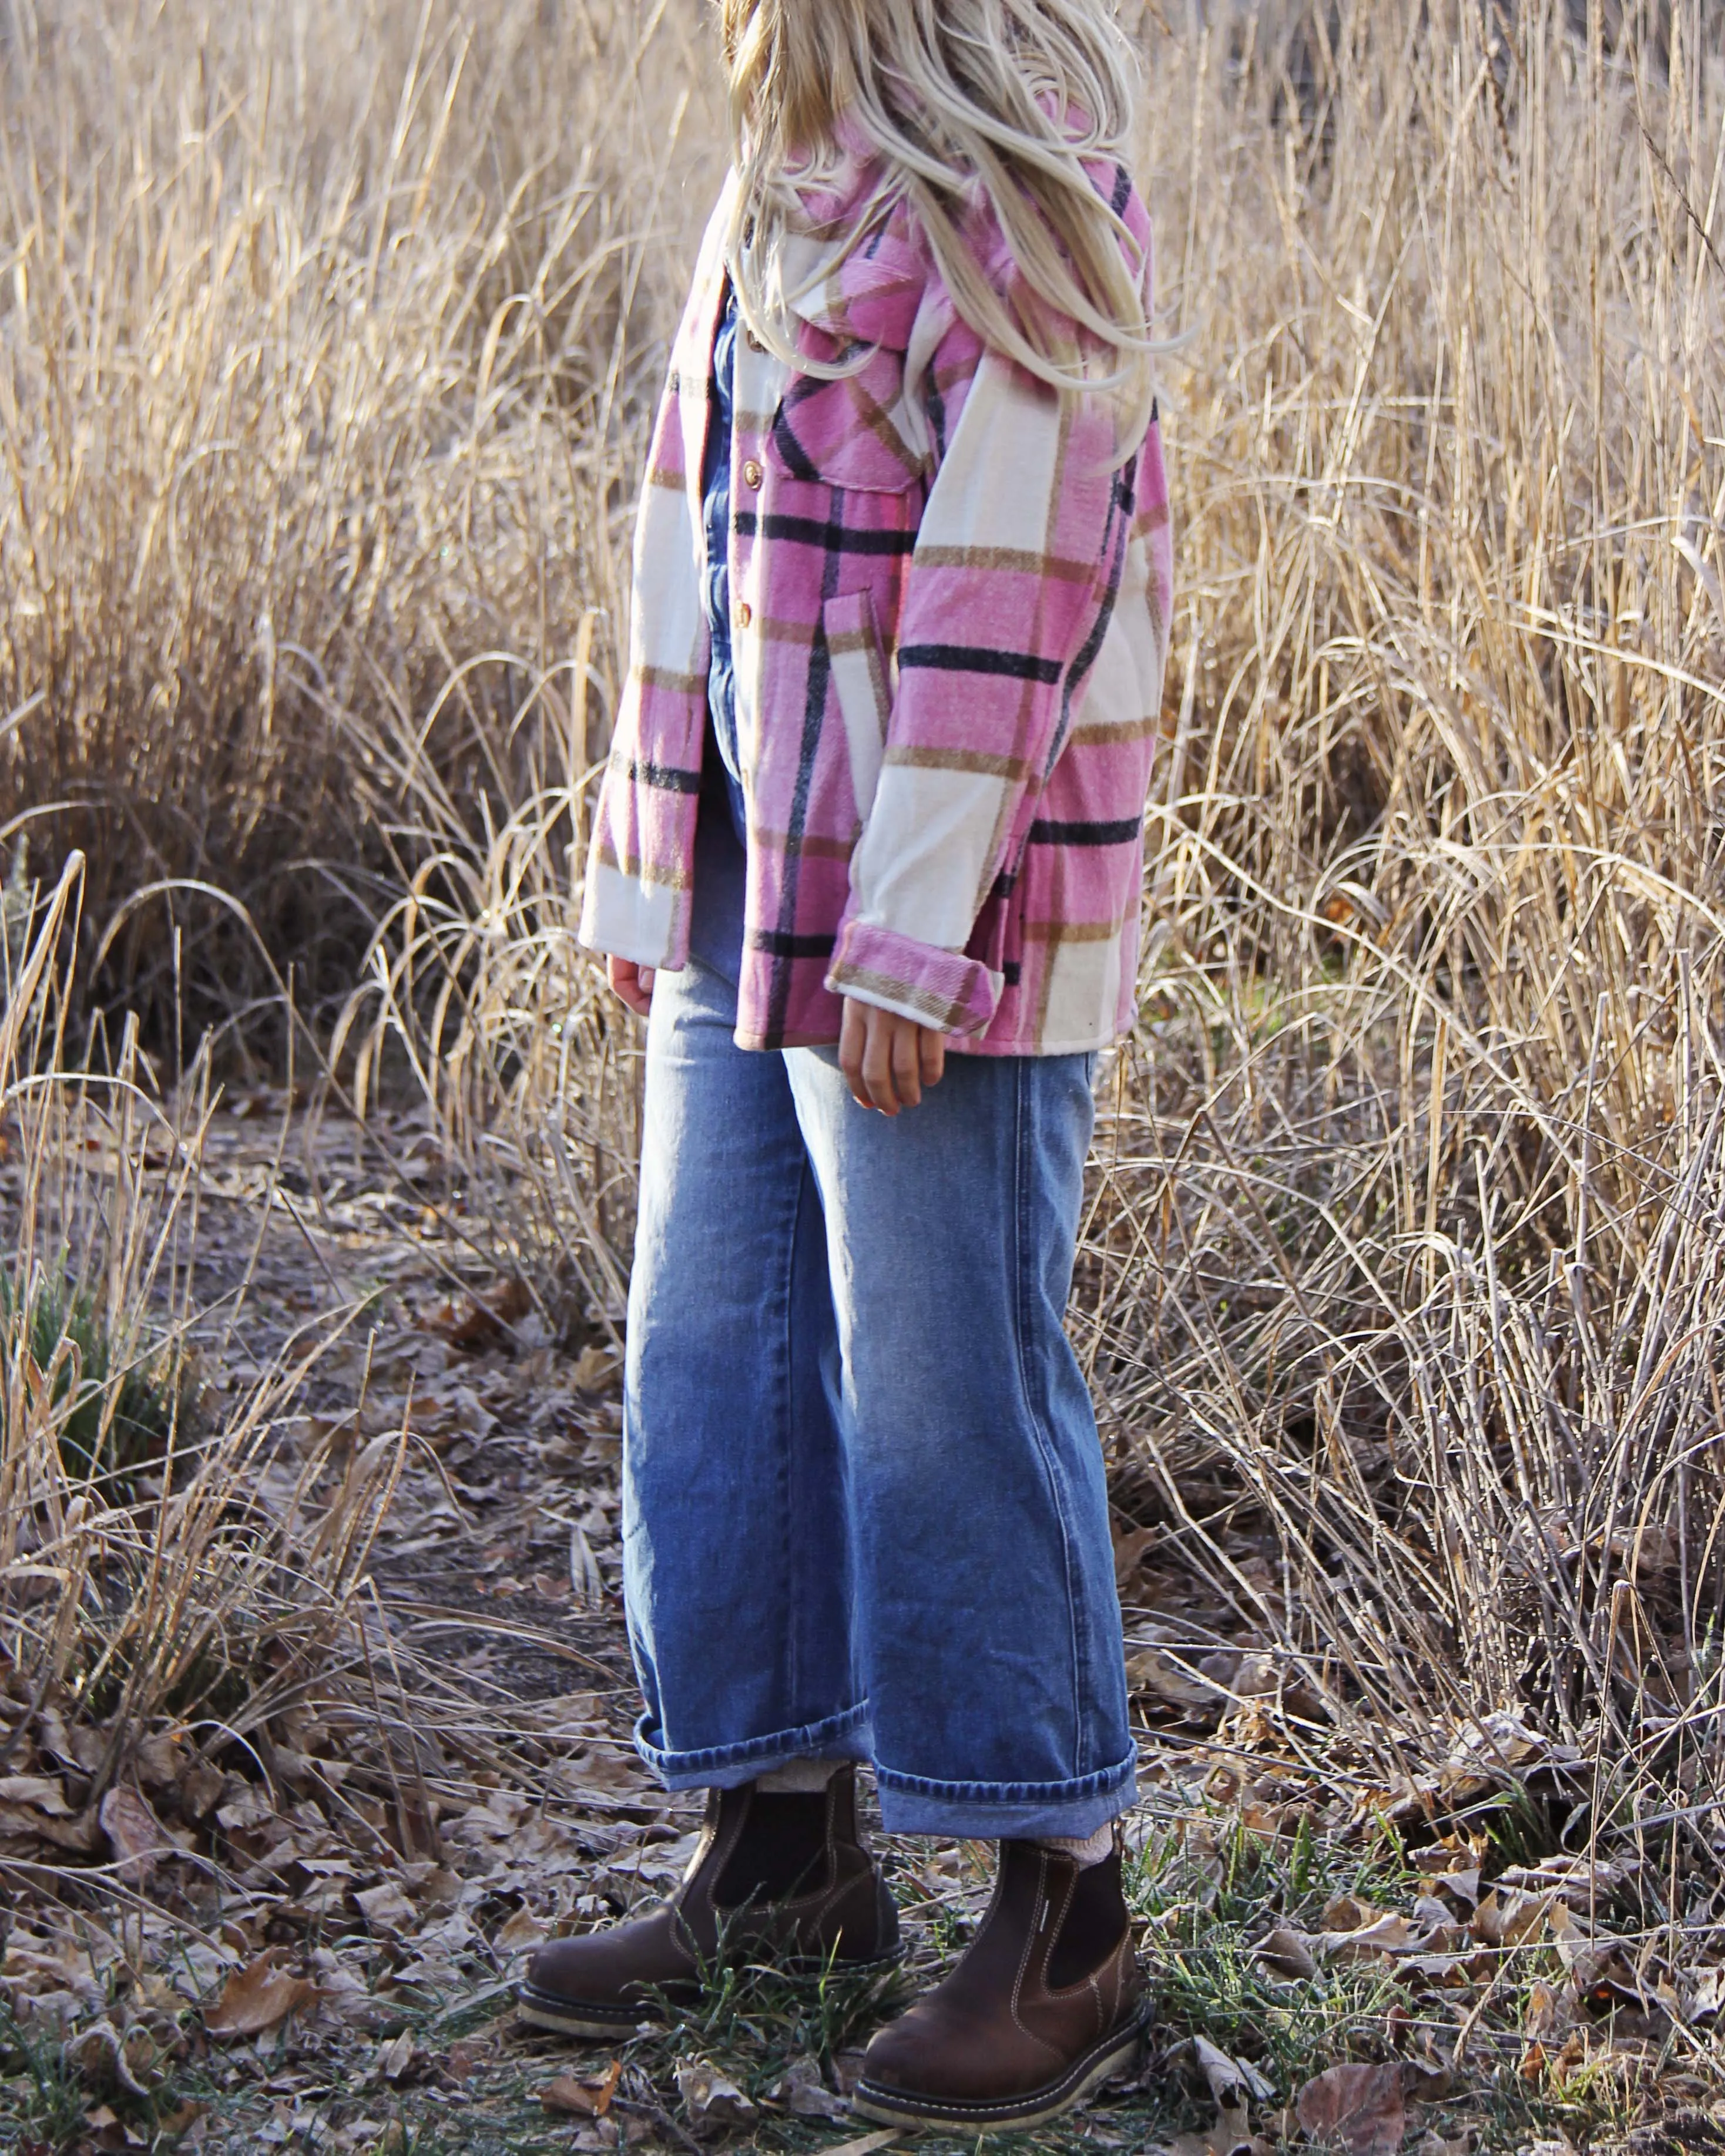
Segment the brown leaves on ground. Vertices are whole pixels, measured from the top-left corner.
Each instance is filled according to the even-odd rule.
[[[1510,1867],[1488,1885],[1482,1881],[1479,1852],[1454,1839],[1420,1852],[1415,1861],[1421,1876],[1409,1907],[1385,1909],[1352,1894],[1337,1895],[1324,1909],[1317,1928],[1307,1933],[1284,1919],[1267,1933],[1253,1950],[1260,1966],[1287,1983],[1310,1981],[1322,1968],[1358,1965],[1382,1970],[1402,1981],[1458,2000],[1499,1979],[1507,1952],[1542,1954],[1525,2033],[1532,2041],[1560,2035],[1573,2022],[1615,2015],[1620,2031],[1646,2035],[1672,2021],[1697,2023],[1717,2015],[1718,1973],[1705,1966],[1671,1971],[1640,1959],[1608,1928],[1607,1905],[1632,1875],[1633,1865],[1558,1855],[1533,1866]]]
[[[215,2005],[206,2011],[203,2018],[206,2032],[218,2040],[255,2036],[277,2026],[291,2015],[316,2003],[321,1994],[317,1984],[279,1969],[275,1953],[269,1953],[229,1976]]]
[[[1273,2085],[1253,2066],[1230,2056],[1199,2033],[1174,2055],[1177,2058],[1189,2048],[1191,2058],[1207,2086],[1216,2108],[1216,2121],[1207,2131],[1182,2135],[1168,2145],[1165,2156],[1268,2156],[1268,2145],[1253,2134],[1250,2122],[1250,2103],[1267,2102],[1276,2095]]]
[[[1318,1964],[1308,1941],[1291,1926],[1283,1923],[1274,1928],[1255,1948],[1256,1958],[1275,1974],[1294,1980],[1309,1980],[1317,1974]]]
[[[542,2108],[555,2114],[603,2119],[609,2111],[622,2074],[621,2060],[614,2060],[604,2075],[595,2079],[583,2079],[567,2074],[560,2076],[539,2091]]]
[[[1270,2144],[1252,2136],[1245,2108],[1219,2110],[1215,2124],[1207,2131],[1181,2135],[1168,2145],[1163,2156],[1268,2156]]]
[[[449,1311],[434,1325],[453,1348],[471,1354],[501,1344],[533,1309],[533,1296],[525,1281],[510,1277],[487,1296],[470,1295],[464,1309]]]
[[[141,1885],[146,1881],[163,1856],[174,1854],[176,1846],[141,1791],[127,1784],[116,1784],[102,1798],[97,1816],[124,1881]]]
[[[1403,2066],[1399,2063],[1382,2066],[1343,2065],[1330,2067],[1302,2086],[1296,2099],[1296,2114],[1302,2128],[1316,2139],[1339,2142],[1350,2156],[1396,2156],[1408,2127]]]
[[[675,2077],[680,2096],[697,2132],[727,2127],[747,2127],[758,2123],[757,2107],[742,2089],[708,2061],[689,2059],[676,2066]]]

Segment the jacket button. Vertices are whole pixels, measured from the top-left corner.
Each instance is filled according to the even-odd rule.
[[[747,347],[752,353],[759,354],[763,353],[766,348],[764,345],[752,331],[745,331],[745,338]]]
[[[762,467],[757,460],[750,459],[744,464],[742,470],[742,477],[747,486],[752,490],[758,490],[762,484],[763,475]]]
[[[737,608],[736,617],[739,627],[747,631],[752,625],[753,616],[752,605],[746,600],[740,603]]]

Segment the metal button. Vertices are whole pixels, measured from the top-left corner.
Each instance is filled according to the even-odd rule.
[[[762,483],[763,473],[762,465],[757,460],[750,459],[744,464],[742,470],[742,477],[747,486],[752,490],[758,490]]]
[[[745,338],[747,347],[752,353],[758,354],[763,353],[766,348],[764,345],[752,331],[745,331]]]
[[[747,600],[740,602],[737,608],[737,619],[739,627],[745,630],[751,627],[753,617],[752,605]]]

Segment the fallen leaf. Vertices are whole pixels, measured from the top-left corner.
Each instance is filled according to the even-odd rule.
[[[1594,1947],[1592,1932],[1577,1918],[1565,1901],[1553,1902],[1545,1912],[1546,1926],[1565,1969],[1574,1970],[1584,1955]]]
[[[1231,1688],[1240,1699],[1268,1699],[1276,1693],[1281,1686],[1281,1674],[1276,1656],[1266,1654],[1246,1656],[1236,1669]]]
[[[204,2028],[212,2037],[226,2038],[254,2035],[272,2029],[295,2012],[315,2003],[321,1994],[317,1984],[276,1969],[273,1952],[230,1975],[216,2005],[204,2015]]]
[[[1725,2002],[1725,1969],[1717,1965],[1707,1965],[1696,1971],[1692,1977],[1687,2009],[1688,2018],[1692,2020],[1717,2017]]]
[[[1326,1961],[1348,1961],[1366,1958],[1376,1954],[1394,1954],[1418,1950],[1426,1942],[1416,1937],[1404,1917],[1393,1912],[1378,1917],[1376,1921],[1356,1929],[1326,1933],[1318,1943],[1320,1958]]]
[[[234,1777],[225,1777],[223,1793],[228,1799],[219,1805],[215,1814],[218,1824],[231,1834],[270,1823],[276,1815],[267,1789],[259,1785],[247,1784]]]
[[[125,1880],[136,1885],[146,1880],[162,1856],[173,1852],[174,1845],[141,1793],[127,1784],[116,1784],[102,1797],[97,1818]]]
[[[524,1907],[513,1913],[495,1934],[494,1945],[506,1953],[512,1953],[539,1944],[545,1937],[545,1928],[542,1920],[531,1909]]]
[[[1192,2037],[1194,2056],[1220,2113],[1243,2109],[1248,2099],[1265,2102],[1273,2099],[1276,2087],[1248,2063],[1235,2060],[1200,2034]]]
[[[1532,1894],[1512,1888],[1496,1888],[1480,1904],[1470,1924],[1471,1934],[1479,1943],[1495,1948],[1534,1943],[1535,1934],[1543,1926],[1553,1893]]]
[[[1156,1528],[1135,1528],[1116,1537],[1112,1544],[1117,1585],[1123,1592],[1142,1563],[1146,1553],[1158,1537]]]
[[[1533,2040],[1551,2035],[1570,2025],[1570,2009],[1543,1977],[1536,1977],[1527,1993],[1527,2005],[1522,2011],[1522,2035]]]
[[[831,2061],[834,2081],[841,2093],[848,2096],[852,2093],[866,2069],[866,2056],[865,2050],[854,2048],[834,2052]],[[833,2152],[826,2152],[826,2156],[833,2156]]]
[[[1152,1695],[1170,1705],[1183,1708],[1216,1707],[1221,1702],[1214,1686],[1189,1674],[1172,1656],[1161,1650],[1153,1648],[1136,1652],[1127,1658],[1127,1674],[1132,1697]]]
[[[30,1807],[0,1802],[0,1837],[23,1836],[37,1838],[62,1850],[78,1854],[93,1854],[102,1840],[99,1822],[94,1808],[69,1818],[58,1817]]]
[[[851,2110],[845,2098],[834,2095],[826,2087],[818,2062],[810,2057],[798,2061],[774,2091],[775,2098],[797,2117],[835,2119],[848,2118]]]
[[[110,2021],[103,2018],[81,2031],[66,2046],[65,2056],[75,2067],[86,2086],[97,2090],[121,2089],[132,2097],[143,2097],[149,2094],[148,2086],[137,2076],[131,2049]]]
[[[518,1278],[510,1278],[487,1297],[470,1296],[465,1312],[450,1317],[437,1327],[452,1348],[472,1353],[501,1342],[512,1327],[526,1317],[532,1307],[532,1296],[526,1283]]]
[[[904,2128],[889,2128],[871,2133],[823,2150],[820,2156],[871,2156],[901,2137]]]
[[[60,1819],[70,1815],[71,1810],[60,1782],[53,1777],[27,1775],[0,1775],[0,1802],[28,1807]]]
[[[1544,1860],[1533,1867],[1510,1866],[1499,1876],[1499,1885],[1541,1893],[1558,1887],[1574,1901],[1607,1896],[1615,1892],[1640,1867],[1637,1860],[1630,1859],[1614,1862],[1578,1856],[1558,1855]]]
[[[1216,2122],[1207,2132],[1183,2134],[1158,2153],[1158,2156],[1268,2156],[1269,2144],[1252,2136],[1245,2108],[1219,2110]]]
[[[1430,1890],[1447,1896],[1470,1912],[1480,1899],[1481,1872],[1477,1866],[1442,1871],[1430,1877],[1427,1883]]]
[[[603,2119],[609,2110],[621,2076],[622,2061],[614,2060],[605,2075],[597,2079],[583,2080],[565,2073],[542,2088],[540,2097],[542,2107],[555,2113]]]
[[[737,2087],[709,2063],[689,2060],[678,2065],[674,2073],[679,2093],[692,2120],[706,2126],[752,2124],[757,2116],[757,2107]]]
[[[1351,2156],[1394,2156],[1404,2138],[1407,2123],[1402,2066],[1396,2065],[1341,2065],[1327,2069],[1301,2087],[1296,2099],[1296,2114],[1301,2127],[1315,2138],[1332,2138],[1341,2142]]]
[[[394,1881],[387,1881],[375,1887],[356,1894],[353,1899],[375,1931],[398,1933],[414,1928],[418,1921],[418,1914],[413,1903]]]
[[[377,2057],[377,2069],[383,2079],[393,2083],[399,2082],[413,2064],[415,2049],[412,2031],[404,2030],[392,2040],[380,2046]]]
[[[1454,1953],[1415,1953],[1395,1958],[1392,1972],[1398,1980],[1411,1983],[1427,1979],[1440,1983],[1460,1983],[1481,1972],[1469,1969],[1470,1956]],[[1495,1966],[1488,1959],[1486,1975],[1491,1974]]]
[[[225,1790],[228,1778],[221,1770],[205,1764],[193,1764],[181,1776],[177,1799],[182,1817],[199,1824],[213,1811]]]
[[[164,1732],[148,1737],[138,1743],[133,1756],[133,1767],[141,1786],[148,1790],[158,1790],[173,1784],[178,1779],[182,1763],[179,1738],[174,1732]]]
[[[1304,1980],[1317,1975],[1318,1964],[1306,1938],[1290,1926],[1278,1925],[1254,1949],[1256,1959],[1281,1975]]]

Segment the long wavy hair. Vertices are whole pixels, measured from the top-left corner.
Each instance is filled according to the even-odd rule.
[[[1145,265],[1122,221],[1091,182],[1085,159],[1128,159],[1138,72],[1110,0],[718,0],[728,79],[733,156],[739,178],[729,258],[749,326],[786,359],[796,358],[785,314],[785,240],[808,229],[805,196],[860,145],[878,171],[849,236],[857,240],[895,201],[909,199],[957,311],[984,341],[1055,388],[1117,392],[1142,433],[1153,392]],[[1004,295],[986,274],[964,232],[980,188],[999,223],[1019,271]]]

